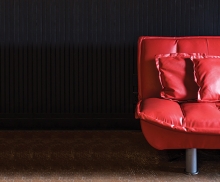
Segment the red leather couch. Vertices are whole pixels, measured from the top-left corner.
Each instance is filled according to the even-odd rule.
[[[141,36],[138,41],[138,55],[137,59],[138,75],[138,101],[136,109],[136,118],[140,119],[142,131],[147,141],[155,148],[160,150],[169,149],[186,149],[186,173],[191,174],[197,174],[197,149],[220,149],[220,86],[220,36],[200,36],[178,37],[161,37]]]

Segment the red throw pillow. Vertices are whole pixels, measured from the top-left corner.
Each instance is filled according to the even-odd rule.
[[[156,61],[156,65],[159,72],[159,77],[161,84],[162,88],[161,95],[162,98],[169,99],[177,101],[180,101],[197,100],[198,86],[195,81],[194,78],[193,64],[190,58],[191,58],[192,55],[196,55],[198,54],[176,53],[172,53],[170,54],[162,54],[156,55],[155,59]]]
[[[199,87],[198,94],[198,101],[203,102],[213,102],[220,101],[220,56],[204,56],[206,57],[201,58],[203,57],[198,58],[196,57],[192,57],[193,62],[194,64],[194,68],[195,80],[197,83]]]

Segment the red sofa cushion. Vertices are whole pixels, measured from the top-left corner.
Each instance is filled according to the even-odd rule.
[[[193,54],[181,53],[172,53],[170,54],[162,54],[156,55],[155,59],[157,68],[159,72],[159,77],[162,88],[161,95],[162,98],[175,100],[178,101],[194,100],[197,99],[198,86],[194,80],[193,68],[193,64],[190,58]]]
[[[170,128],[179,128],[180,130],[184,130],[184,128],[182,126],[183,117],[184,117],[181,110],[180,105],[176,102],[169,100],[162,99],[158,98],[148,98],[150,99],[146,99],[140,102],[139,103],[137,107],[137,111],[136,113],[138,118],[145,120],[147,120],[159,125]]]
[[[219,103],[185,103],[181,105],[182,110],[184,114],[184,124],[188,131],[200,133],[200,132],[205,133],[211,133],[220,134],[220,118]]]
[[[198,96],[198,101],[203,102],[215,102],[220,100],[220,57],[207,56],[203,58],[202,57],[198,58],[194,58],[193,56],[194,68],[195,80],[197,83],[199,87]]]

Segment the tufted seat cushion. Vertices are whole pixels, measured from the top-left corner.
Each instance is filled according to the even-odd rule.
[[[198,133],[220,134],[220,113],[219,109],[220,107],[220,103],[200,103],[196,102],[192,103],[184,103],[180,104],[174,101],[164,99],[156,98],[150,98],[139,102],[137,108],[137,117],[141,119],[141,120],[145,120],[153,124],[158,125],[162,127],[176,129],[174,130],[180,131]]]
[[[186,131],[201,133],[211,133],[220,134],[220,116],[219,103],[186,103],[181,105],[182,111],[183,111],[185,128],[188,130]]]

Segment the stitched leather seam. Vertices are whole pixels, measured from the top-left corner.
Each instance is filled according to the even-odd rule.
[[[179,104],[181,110],[183,115],[182,124],[183,128],[184,127],[186,126],[185,121],[185,117],[186,115],[182,107],[182,104]]]
[[[207,52],[209,55],[209,48],[208,39],[206,39],[207,48]]]

